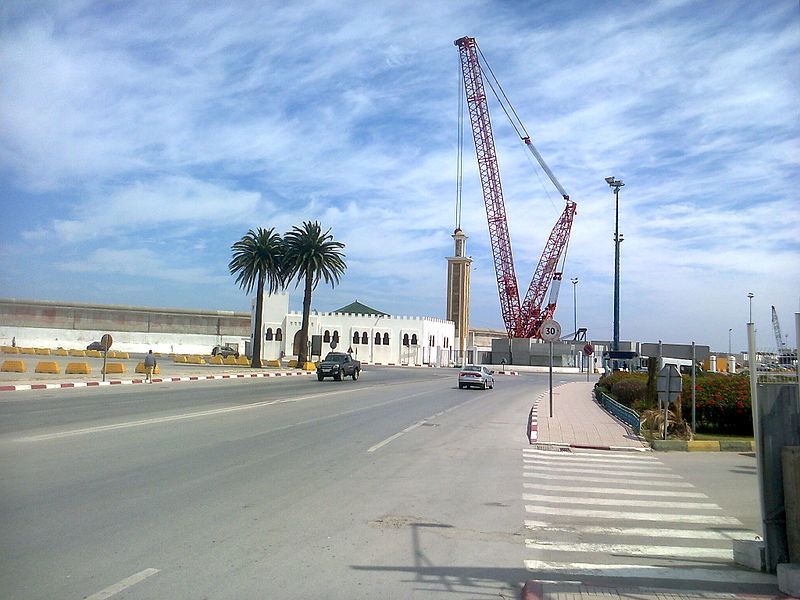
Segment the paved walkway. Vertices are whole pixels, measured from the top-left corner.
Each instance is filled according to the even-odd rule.
[[[531,443],[561,445],[602,449],[622,449],[643,450],[648,448],[647,444],[626,425],[617,420],[594,401],[592,391],[594,384],[590,382],[573,382],[553,388],[553,409],[551,418],[549,393],[545,392],[536,399],[531,414]]]

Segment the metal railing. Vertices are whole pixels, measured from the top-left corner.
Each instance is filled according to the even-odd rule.
[[[606,394],[595,388],[595,397],[602,407],[623,422],[631,427],[635,434],[640,434],[640,416],[636,411],[621,404]]]

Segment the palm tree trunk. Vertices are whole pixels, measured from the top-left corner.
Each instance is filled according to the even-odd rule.
[[[312,292],[312,274],[311,270],[307,270],[305,274],[305,280],[303,306],[303,313],[301,331],[300,348],[298,354],[298,368],[303,368],[308,359],[308,355],[307,351],[308,345],[308,339],[310,320],[310,311]]]
[[[263,306],[264,294],[264,274],[259,272],[258,280],[256,304],[256,310],[253,339],[253,343],[251,363],[251,368],[259,368],[263,367],[261,359],[262,337]]]

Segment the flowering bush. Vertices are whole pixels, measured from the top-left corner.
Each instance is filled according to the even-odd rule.
[[[697,431],[752,435],[752,420],[749,376],[743,375],[731,375],[715,373],[710,373],[696,378],[695,394]],[[684,417],[690,419],[692,407],[691,377],[684,375],[681,399]]]

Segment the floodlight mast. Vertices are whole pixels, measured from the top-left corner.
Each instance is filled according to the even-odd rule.
[[[538,152],[518,118],[514,121],[505,106],[503,107],[521,138],[567,203],[564,211],[551,232],[529,286],[524,300],[521,304],[515,271],[497,158],[478,48],[475,38],[464,37],[453,42],[459,49],[466,96],[486,210],[502,314],[509,337],[540,338],[541,324],[555,313],[559,285],[564,271],[557,268],[568,243],[576,206]],[[549,288],[551,292],[548,304],[541,308]],[[489,84],[497,95],[490,79]],[[509,103],[510,112],[516,115]]]

